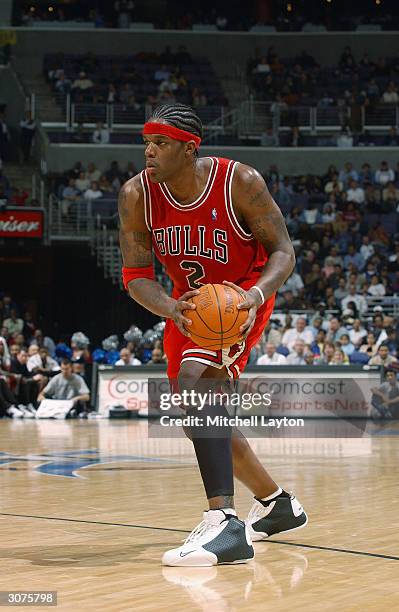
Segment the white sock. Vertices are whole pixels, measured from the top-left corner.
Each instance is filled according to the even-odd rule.
[[[261,498],[262,501],[269,501],[280,495],[282,492],[282,491],[281,487],[278,487],[278,488],[275,492],[264,498]]]
[[[237,514],[235,510],[231,508],[222,508],[218,509],[211,509],[207,512],[218,511],[222,510],[225,514],[229,514],[235,516],[237,516]]]

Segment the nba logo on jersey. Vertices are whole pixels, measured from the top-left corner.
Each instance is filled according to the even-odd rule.
[[[216,208],[213,208],[211,214],[213,222],[214,221],[218,220],[217,219],[217,212]]]

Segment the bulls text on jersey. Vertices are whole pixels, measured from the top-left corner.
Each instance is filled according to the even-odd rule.
[[[198,225],[195,232],[190,225],[172,225],[174,226],[161,227],[152,229],[154,240],[161,256],[169,255],[174,256],[185,255],[202,257],[217,261],[227,265],[229,258],[228,249],[227,234],[226,230],[215,228],[208,228],[204,225]]]

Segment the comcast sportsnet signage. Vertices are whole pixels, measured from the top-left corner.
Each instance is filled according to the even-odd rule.
[[[44,230],[44,219],[43,210],[33,209],[7,208],[6,212],[0,212],[0,237],[5,238],[42,238]]]

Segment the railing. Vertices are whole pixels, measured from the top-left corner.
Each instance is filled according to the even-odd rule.
[[[54,195],[50,195],[48,206],[49,230],[49,240],[65,240],[92,241],[95,228],[100,222],[112,224],[116,224],[117,206],[116,200],[103,199],[91,201],[92,200],[81,200],[74,202],[69,202],[65,200],[58,200]]]

